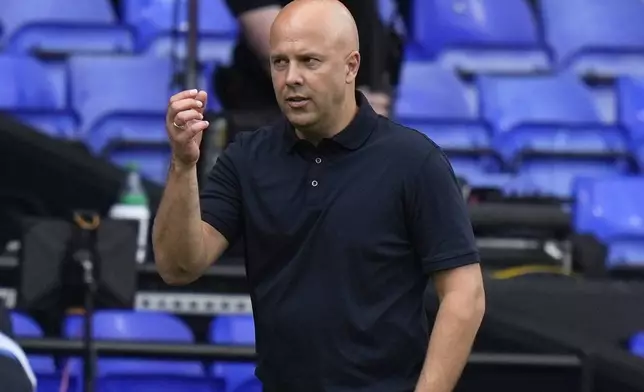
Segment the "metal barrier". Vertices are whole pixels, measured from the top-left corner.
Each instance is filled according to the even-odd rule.
[[[222,345],[198,343],[192,344],[155,343],[103,340],[95,340],[94,344],[98,355],[108,357],[128,357],[126,356],[200,360],[216,360],[246,362],[256,360],[255,346],[250,345]],[[582,365],[581,359],[573,355],[527,354],[509,353],[471,353],[467,364],[474,365],[518,366],[569,368],[576,368]],[[26,338],[20,338],[16,341],[28,354],[48,354],[69,356],[74,355],[82,355],[84,351],[84,342],[80,340],[45,338],[40,339]]]

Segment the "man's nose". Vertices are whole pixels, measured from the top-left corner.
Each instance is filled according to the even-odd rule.
[[[296,63],[291,63],[288,68],[286,78],[286,84],[290,86],[293,85],[301,85],[302,83],[302,77],[298,67]]]

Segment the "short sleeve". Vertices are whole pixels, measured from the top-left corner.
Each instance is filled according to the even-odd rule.
[[[270,0],[226,0],[226,4],[231,12],[236,18],[245,12],[264,7],[268,6],[277,5],[281,5],[280,1]]]
[[[420,259],[425,272],[430,273],[441,270],[454,268],[469,264],[478,263],[480,259],[468,211],[455,175],[447,158],[441,150],[436,148],[427,156],[416,174],[408,178],[405,184],[405,208],[406,220],[414,248]]]
[[[208,175],[207,179],[200,196],[201,219],[210,225],[218,231],[227,239],[229,243],[233,243],[240,235],[242,220],[241,214],[242,202],[238,168],[243,154],[238,141],[230,144],[219,157]]]

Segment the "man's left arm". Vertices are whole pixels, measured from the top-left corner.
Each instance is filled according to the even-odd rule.
[[[415,392],[449,392],[453,390],[466,363],[485,310],[485,297],[477,247],[467,209],[454,173],[445,155],[438,149],[432,148],[418,172],[405,183],[405,206],[408,225],[414,246],[425,272],[433,277],[440,303],[423,368]]]
[[[416,388],[416,392],[447,392],[452,391],[456,384],[466,363],[483,316],[485,307],[484,293],[479,264],[472,264],[443,271],[437,272],[434,279],[440,302],[439,308],[431,335],[429,347],[421,375]]]

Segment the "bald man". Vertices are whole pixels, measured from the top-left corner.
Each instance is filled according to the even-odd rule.
[[[485,301],[477,248],[463,198],[451,167],[444,153],[427,137],[376,114],[354,83],[361,63],[357,31],[350,13],[336,0],[296,0],[283,9],[272,24],[270,39],[270,66],[275,95],[285,117],[277,123],[236,137],[216,162],[200,197],[198,193],[196,169],[201,135],[209,124],[202,118],[207,96],[203,91],[184,91],[171,98],[167,116],[167,129],[174,154],[164,195],[155,219],[152,237],[159,275],[169,284],[186,284],[198,278],[239,236],[245,239],[246,268],[256,327],[257,374],[267,392],[319,392],[359,391],[378,392],[451,392],[461,372],[483,315]],[[423,292],[432,276],[441,303],[430,339],[423,307]]]

